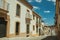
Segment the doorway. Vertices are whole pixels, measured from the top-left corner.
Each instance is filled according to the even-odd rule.
[[[27,37],[29,37],[29,30],[30,32],[29,28],[29,24],[28,23],[26,29]]]
[[[39,37],[40,35],[40,30],[42,29],[39,29]]]
[[[16,35],[20,34],[19,33],[19,22],[16,22]]]
[[[0,17],[0,39],[2,37],[6,37],[6,31],[7,25],[7,21],[4,21],[6,20],[2,17]]]

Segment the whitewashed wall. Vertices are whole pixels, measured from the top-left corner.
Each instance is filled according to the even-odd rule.
[[[27,7],[21,3],[16,0],[7,0],[7,1],[9,4],[9,11],[8,15],[10,16],[10,34],[14,34],[15,32],[15,26],[16,28],[15,23],[19,21],[20,23],[20,33],[22,33],[26,32],[26,24],[25,20],[26,22],[25,18],[27,9],[29,10],[31,15],[32,15],[32,11]],[[16,17],[16,6],[18,3],[21,7],[20,19],[19,17]],[[31,19],[30,30],[30,32],[32,32],[32,28],[33,24],[32,26],[33,23]]]

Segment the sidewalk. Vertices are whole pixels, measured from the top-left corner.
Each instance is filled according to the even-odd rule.
[[[20,37],[8,38],[0,38],[0,40],[40,40],[47,37],[48,36],[41,36],[37,37]]]

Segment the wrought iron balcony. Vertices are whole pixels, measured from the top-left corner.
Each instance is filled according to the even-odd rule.
[[[30,19],[31,21],[32,17],[28,12],[26,15],[26,23],[29,24],[30,24]]]
[[[31,20],[32,18],[31,14],[27,13],[26,14],[26,19]]]
[[[8,3],[4,0],[0,0],[0,13],[7,13],[8,11],[9,3]]]

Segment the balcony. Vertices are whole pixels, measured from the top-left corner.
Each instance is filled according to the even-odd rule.
[[[29,25],[30,21],[31,19],[32,21],[32,17],[28,12],[26,15],[26,23],[28,23]]]
[[[8,11],[9,4],[4,0],[0,0],[0,13],[7,13]]]
[[[26,18],[27,20],[31,20],[32,18],[31,14],[27,13],[26,14]]]
[[[38,20],[36,20],[36,24],[38,27],[39,23]]]

